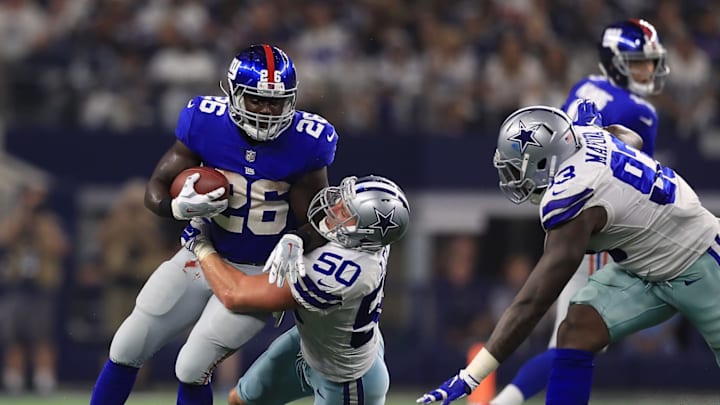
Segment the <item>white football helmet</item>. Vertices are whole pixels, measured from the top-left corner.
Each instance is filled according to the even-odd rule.
[[[500,128],[497,147],[494,158],[494,165],[498,171],[500,182],[499,187],[512,202],[519,204],[529,199],[533,203],[538,204],[561,163],[574,154],[581,146],[570,119],[561,109],[545,106],[530,106],[516,111],[507,117]]]
[[[308,212],[309,221],[319,233],[329,240],[349,248],[370,251],[376,251],[402,238],[408,229],[410,218],[409,205],[403,191],[393,182],[383,177],[371,175],[359,178],[353,176],[343,179],[340,185],[327,187],[320,191],[311,202]]]

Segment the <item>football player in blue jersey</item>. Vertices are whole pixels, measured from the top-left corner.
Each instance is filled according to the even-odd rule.
[[[620,124],[639,134],[642,139],[642,151],[651,156],[654,154],[658,124],[658,117],[654,107],[644,98],[662,90],[669,69],[665,62],[666,52],[653,25],[643,19],[632,19],[611,24],[605,28],[598,46],[601,75],[591,75],[581,80],[572,87],[568,98],[561,108],[572,117],[579,115],[577,110],[580,100],[592,100],[600,113],[597,124]],[[565,317],[572,296],[587,282],[590,275],[609,261],[608,253],[586,255],[578,270],[559,297],[556,305],[555,324],[548,350],[528,360],[518,371],[512,381],[491,401],[490,405],[519,405],[544,389],[547,383],[552,363],[552,356],[560,323]]]
[[[199,217],[211,218],[209,232],[219,254],[238,271],[248,274],[260,274],[271,252],[275,252],[273,275],[281,280],[289,268],[302,275],[302,269],[297,269],[297,256],[327,242],[307,221],[306,213],[314,195],[328,185],[327,168],[333,161],[338,137],[333,126],[319,115],[296,110],[297,85],[296,70],[292,60],[279,48],[263,44],[251,46],[240,52],[231,62],[225,83],[220,84],[227,97],[199,96],[191,99],[180,114],[174,143],[159,161],[147,185],[145,200],[146,206],[158,215],[183,220]],[[133,311],[116,332],[110,347],[109,359],[97,379],[90,404],[107,405],[123,404],[131,392],[138,370],[147,359],[189,327],[193,327],[177,358],[174,372],[180,381],[177,404],[212,404],[211,375],[216,365],[243,345],[264,327],[269,314],[263,310],[240,314],[228,311],[213,294],[194,255],[182,247],[176,255],[160,265],[140,291]],[[196,194],[193,185],[198,179],[197,175],[189,176],[179,196],[171,198],[169,190],[174,178],[183,170],[200,164],[218,169],[228,178],[231,190],[227,199],[219,199],[225,190],[221,188],[205,194]]]
[[[720,223],[701,203],[696,193],[679,174],[594,124],[572,123],[570,117],[561,110],[543,105],[522,108],[510,115],[501,126],[494,161],[500,180],[500,187],[508,199],[517,204],[529,201],[538,203],[541,223],[546,232],[544,252],[528,279],[500,319],[484,348],[459,373],[416,401],[425,404],[440,401],[445,405],[469,393],[525,340],[574,274],[587,252],[608,252],[614,260],[591,276],[589,282],[572,297],[571,304],[559,330],[546,397],[547,405],[586,405],[590,399],[595,354],[609,344],[636,332],[656,325],[679,313],[695,326],[706,341],[720,366],[720,307],[716,298],[720,293]]]
[[[189,224],[185,246],[194,251],[209,284],[221,302],[230,310],[240,312],[294,310],[296,326],[275,340],[247,371],[229,395],[229,403],[233,405],[256,404],[285,404],[301,398],[314,396],[316,405],[358,404],[383,405],[389,386],[389,374],[385,364],[383,339],[378,325],[384,294],[383,289],[390,245],[403,237],[409,227],[410,213],[408,202],[402,190],[393,182],[380,176],[346,177],[340,185],[326,188],[316,195],[307,214],[309,221],[331,242],[304,256],[307,274],[294,283],[278,288],[268,284],[267,274],[250,276],[237,271],[219,256],[206,232],[202,221],[194,220]]]

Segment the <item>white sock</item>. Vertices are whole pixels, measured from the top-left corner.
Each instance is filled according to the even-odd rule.
[[[3,374],[3,383],[8,392],[13,395],[18,394],[23,391],[24,387],[24,380],[22,374],[16,371],[6,369]]]
[[[45,370],[39,370],[34,374],[33,378],[33,382],[35,390],[39,393],[43,395],[47,395],[54,391],[56,387],[57,382],[55,376],[51,371]]]
[[[520,405],[524,403],[524,398],[521,391],[518,388],[518,387],[512,384],[508,384],[495,398],[490,401],[489,405]]]

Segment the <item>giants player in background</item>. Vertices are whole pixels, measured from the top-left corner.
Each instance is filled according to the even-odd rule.
[[[669,72],[665,59],[666,52],[660,42],[655,28],[645,20],[632,19],[607,26],[598,45],[600,61],[599,65],[603,75],[591,75],[581,80],[573,86],[569,96],[562,108],[570,117],[577,117],[579,100],[592,100],[601,114],[601,119],[603,125],[620,124],[636,132],[642,139],[642,151],[650,156],[654,154],[658,124],[658,117],[654,108],[644,97],[659,93]],[[519,405],[544,389],[547,384],[552,363],[552,351],[548,350],[526,361],[511,382],[491,401],[490,405]],[[549,344],[549,350],[555,347],[559,325],[565,317],[572,296],[587,282],[590,275],[608,262],[609,256],[606,252],[586,256],[578,269],[557,300],[554,329]]]
[[[199,217],[211,217],[209,232],[219,255],[239,272],[258,275],[266,264],[280,284],[287,264],[295,265],[302,260],[303,247],[308,251],[327,242],[307,221],[306,213],[314,195],[328,185],[326,168],[333,162],[338,137],[331,123],[317,115],[296,110],[297,83],[295,66],[290,58],[279,48],[264,44],[251,46],[240,52],[230,64],[225,85],[220,84],[227,97],[200,96],[193,98],[181,112],[176,129],[176,141],[159,161],[147,185],[145,200],[146,206],[158,215],[183,220]],[[216,365],[243,345],[263,328],[269,316],[268,312],[258,311],[242,314],[232,313],[214,296],[192,252],[182,247],[176,255],[159,266],[140,291],[133,311],[116,332],[110,348],[109,359],[97,379],[90,403],[94,405],[124,404],[131,391],[140,366],[157,351],[188,328],[193,327],[177,358],[175,372],[180,382],[177,404],[212,404],[211,375]],[[221,188],[206,194],[197,194],[193,189],[199,175],[189,176],[179,196],[171,198],[169,192],[171,183],[182,170],[201,164],[221,170],[230,182],[231,190],[228,200],[218,200],[225,190]],[[272,251],[274,260],[266,262]]]

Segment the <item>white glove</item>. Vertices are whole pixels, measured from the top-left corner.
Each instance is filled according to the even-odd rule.
[[[265,273],[269,272],[269,284],[277,282],[277,287],[282,287],[286,278],[292,284],[296,283],[299,277],[304,277],[306,273],[304,265],[303,252],[303,241],[298,235],[292,234],[285,234],[277,244],[268,258],[262,271]]]
[[[205,218],[198,217],[191,220],[182,232],[180,239],[182,246],[194,253],[199,260],[201,260],[210,254],[215,253],[216,252],[209,238],[208,230],[209,220]]]
[[[215,201],[225,193],[225,187],[220,187],[205,194],[199,194],[194,190],[194,185],[200,177],[200,173],[195,173],[187,177],[187,178],[178,196],[171,200],[171,206],[173,217],[179,220],[190,219],[194,217],[211,217],[218,214],[226,209],[228,204],[228,199]]]

